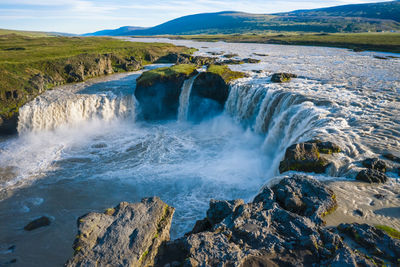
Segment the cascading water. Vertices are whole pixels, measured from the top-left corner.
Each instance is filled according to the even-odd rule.
[[[188,117],[188,114],[190,102],[190,95],[192,90],[193,84],[198,75],[195,75],[184,81],[181,92],[179,100],[178,119],[178,121],[186,121]]]
[[[54,97],[39,96],[33,101],[24,106],[20,109],[19,116],[18,131],[20,134],[34,131],[49,130],[53,130],[65,125],[74,126],[95,119],[110,121],[117,118],[133,117],[135,112],[134,105],[134,100],[133,95],[117,96],[112,94],[91,95],[81,94],[62,95],[55,100]]]
[[[15,254],[20,265],[54,266],[63,264],[72,252],[71,247],[76,231],[76,219],[83,214],[115,206],[121,201],[136,202],[145,197],[156,195],[176,209],[171,230],[171,239],[175,238],[192,229],[195,221],[203,218],[210,199],[238,199],[251,200],[263,184],[276,174],[285,149],[293,143],[319,138],[337,143],[344,151],[339,157],[354,161],[379,149],[398,150],[400,142],[399,127],[399,97],[394,88],[399,88],[397,80],[393,82],[393,70],[399,70],[399,60],[378,61],[362,54],[336,49],[240,44],[208,43],[209,49],[239,54],[243,57],[253,57],[252,53],[266,53],[270,55],[260,64],[229,66],[238,71],[264,70],[293,72],[307,78],[300,78],[286,84],[271,84],[269,72],[255,74],[233,83],[223,114],[198,123],[156,122],[134,121],[136,102],[132,96],[135,80],[140,74],[116,78],[114,83],[110,81],[94,82],[93,86],[82,83],[49,91],[20,109],[19,136],[0,143],[0,264],[9,260],[2,250],[16,244]],[[194,77],[184,82],[180,96],[178,120],[186,121]],[[52,218],[52,225],[36,233],[28,234],[22,230],[26,223],[45,214]],[[204,51],[204,43],[184,43]],[[332,174],[338,175],[346,172],[337,167]],[[353,84],[359,85],[364,90],[351,90]],[[382,92],[372,91],[377,86]],[[348,62],[360,62],[357,66]]]

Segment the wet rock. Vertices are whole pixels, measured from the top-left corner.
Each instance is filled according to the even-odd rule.
[[[271,82],[275,83],[279,83],[288,82],[292,79],[290,78],[297,78],[297,75],[289,73],[274,73],[271,78]]]
[[[367,158],[369,159],[365,159],[362,163],[363,166],[367,168],[377,170],[382,172],[386,172],[387,166],[387,165],[384,161],[377,158]]]
[[[3,135],[12,135],[17,133],[18,119],[18,113],[15,113],[10,116],[11,117],[0,116],[0,136]]]
[[[380,200],[382,200],[386,197],[382,194],[375,194],[374,197]]]
[[[222,56],[226,58],[231,58],[239,56],[240,55],[233,53],[229,53],[231,54],[226,54]]]
[[[383,155],[384,158],[385,156],[385,158],[390,160],[394,162],[400,163],[400,157],[394,155],[390,153],[387,153]]]
[[[137,84],[135,92],[135,96],[140,104],[141,115],[146,120],[152,120],[175,119],[177,118],[179,103],[179,98],[184,81],[197,73],[195,65],[191,64],[186,65],[183,64],[170,67],[151,70],[143,73],[137,80]]]
[[[264,57],[268,56],[268,54],[257,53],[253,53],[253,55],[257,56]]]
[[[340,152],[340,148],[335,144],[331,142],[322,142],[318,140],[314,140],[306,142],[303,143],[295,144],[287,148],[284,158],[280,163],[279,169],[281,173],[292,170],[296,171],[311,172],[320,173],[324,173],[331,162],[325,157],[319,154],[329,154],[336,153]]]
[[[315,179],[311,179],[306,176],[295,175],[290,178],[281,180],[278,184],[272,187],[272,190],[275,194],[276,200],[280,205],[283,208],[296,214],[310,218],[314,223],[321,224],[323,223],[322,217],[332,212],[337,207],[336,198],[332,190],[331,190]]]
[[[193,84],[190,98],[189,115],[189,119],[193,121],[200,121],[216,115],[222,112],[226,101],[229,95],[229,83],[235,79],[244,77],[243,73],[230,70],[227,66],[223,65],[222,66],[210,65],[206,72],[201,72],[196,78]]]
[[[356,179],[357,180],[369,183],[385,183],[388,179],[388,178],[385,174],[380,171],[372,169],[366,169],[361,171],[357,174]]]
[[[112,210],[114,212],[98,213],[90,213],[78,219],[78,236],[74,243],[74,247],[75,253],[74,257],[67,262],[66,266],[149,266],[154,264],[154,258],[161,243],[169,240],[169,232],[174,210],[156,197],[143,199],[140,203],[131,204],[126,202],[122,202]]]
[[[262,62],[261,61],[261,60],[250,58],[246,58],[242,60],[246,63],[254,64]]]
[[[361,210],[357,209],[353,211],[353,214],[357,216],[363,217],[364,215],[364,214]]]
[[[49,218],[45,216],[43,216],[39,218],[32,221],[24,227],[24,230],[29,231],[35,230],[35,229],[46,226],[50,225],[51,222]]]

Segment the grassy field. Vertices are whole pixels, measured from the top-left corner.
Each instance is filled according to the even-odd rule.
[[[171,44],[153,43],[135,43],[109,38],[91,37],[33,37],[25,35],[12,33],[0,36],[0,116],[4,118],[10,117],[17,112],[19,107],[43,91],[34,86],[38,77],[45,80],[45,89],[71,81],[71,69],[84,72],[86,78],[96,76],[97,72],[90,71],[101,65],[106,60],[111,60],[112,69],[106,73],[127,71],[126,64],[133,61],[143,65],[151,63],[159,57],[172,53],[192,53],[193,49],[175,46]]]
[[[185,39],[199,41],[221,41],[230,42],[253,43],[283,44],[292,45],[299,45],[320,46],[346,48],[358,50],[365,50],[389,52],[400,53],[400,33],[345,33],[321,34],[317,33],[309,34],[287,33],[271,33],[269,34],[244,34],[222,35],[192,35],[170,36],[163,36],[173,39]]]

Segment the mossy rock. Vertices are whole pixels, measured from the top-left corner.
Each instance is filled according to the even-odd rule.
[[[232,71],[228,66],[224,65],[211,65],[207,68],[207,72],[210,73],[212,73],[221,76],[221,78],[226,82],[224,83],[228,83],[236,79],[242,78],[245,77],[245,73],[236,71]]]
[[[184,81],[193,75],[197,74],[196,66],[192,64],[180,64],[169,67],[165,67],[152,70],[143,73],[137,80],[137,84],[135,92],[135,98],[139,101],[141,110],[141,116],[146,120],[172,120],[177,118],[181,89]]]

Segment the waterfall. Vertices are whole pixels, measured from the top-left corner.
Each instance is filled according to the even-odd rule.
[[[186,121],[188,117],[189,106],[190,102],[190,96],[192,89],[192,88],[194,81],[198,75],[194,75],[194,76],[184,81],[183,85],[182,86],[181,92],[179,100],[178,119],[178,121]]]
[[[263,150],[270,160],[270,176],[276,175],[278,169],[279,163],[282,158],[287,147],[295,143],[313,139],[318,137],[318,135],[330,121],[326,117],[328,110],[317,106],[311,99],[303,95],[269,83],[262,83],[251,81],[238,82],[232,85],[228,99],[225,106],[225,112],[235,119],[234,120],[246,127],[264,136]]]
[[[68,93],[61,91],[56,92],[56,90],[38,97],[21,108],[19,112],[18,132],[21,133],[44,130],[52,130],[64,125],[76,126],[85,121],[96,119],[108,121],[118,118],[134,117],[134,99],[132,95],[117,96],[113,94],[80,94]]]

